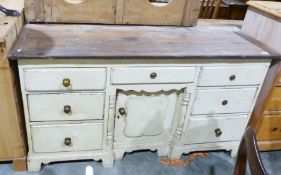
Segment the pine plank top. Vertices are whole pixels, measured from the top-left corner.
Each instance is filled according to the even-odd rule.
[[[249,1],[246,3],[250,6],[255,8],[272,15],[278,18],[281,18],[281,2],[271,1]]]
[[[216,22],[207,26],[206,22],[193,28],[179,27],[164,27],[142,26],[92,25],[76,25],[42,24],[27,24],[23,29],[18,40],[9,54],[9,58],[13,60],[34,58],[38,59],[75,58],[103,59],[110,58],[148,58],[158,58],[162,59],[167,58],[222,58],[226,59],[235,58],[239,59],[258,58],[264,58],[275,59],[280,58],[278,54],[268,49],[260,43],[241,34],[238,26],[234,24],[228,23],[224,24]]]

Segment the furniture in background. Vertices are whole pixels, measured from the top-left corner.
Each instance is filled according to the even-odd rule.
[[[9,62],[7,58],[7,54],[15,40],[21,29],[23,20],[22,21],[22,17],[7,17],[4,13],[0,12],[0,100],[0,161],[13,161],[13,166],[15,170],[26,170],[26,150],[25,141],[24,122],[20,91],[19,84],[18,74],[16,65]],[[11,5],[11,1],[1,1],[1,5],[10,8],[16,7],[16,9],[20,6],[14,6],[18,3],[12,4]],[[20,11],[23,9],[18,9]]]
[[[200,6],[200,2],[197,0],[170,0],[170,2],[165,1],[161,2],[150,2],[150,0],[92,0],[88,1],[84,0],[76,1],[78,0],[62,0],[58,1],[50,0],[25,0],[25,15],[28,22],[47,22],[70,23],[94,23],[117,24],[133,24],[156,25],[165,25],[188,26],[192,26],[196,25]]]
[[[225,17],[226,19],[237,20],[243,20],[245,16],[248,6],[244,0],[222,0],[222,3],[227,7],[227,11],[225,13],[226,16]]]
[[[231,156],[235,156],[241,139],[265,76],[272,59],[279,58],[261,45],[257,46],[238,34],[239,28],[232,24],[228,25],[204,25],[194,28],[184,28],[140,26],[70,25],[44,25],[28,24],[24,28],[9,57],[12,61],[18,60],[29,150],[28,157],[28,171],[39,171],[42,164],[59,161],[87,159],[101,160],[104,166],[111,167],[114,160],[122,158],[125,152],[131,152],[137,150],[157,150],[158,156],[169,156],[173,158],[179,158],[182,154],[194,151],[223,150],[233,151]]]
[[[262,162],[261,156],[260,156],[255,134],[254,130],[250,127],[248,127],[245,132],[242,138],[239,148],[237,157],[234,171],[233,175],[246,175],[246,171],[247,163],[248,161],[249,168],[252,175],[265,175],[267,174]]]
[[[224,19],[239,20],[243,20],[244,18],[248,7],[244,1],[240,0],[204,0],[200,1],[202,2],[200,10],[199,18],[203,18]]]
[[[210,19],[216,19],[218,15],[219,10],[221,6],[221,0],[201,0],[201,4],[200,9],[199,18]]]
[[[260,150],[277,150],[281,149],[281,89],[280,85],[281,73],[281,66],[280,62],[274,62],[270,68],[263,87],[262,92],[258,99],[257,104],[255,108],[249,125],[253,126],[257,135],[257,138]],[[281,54],[281,2],[250,1],[248,3],[250,7],[248,11],[242,28],[242,32],[256,39],[270,48]]]

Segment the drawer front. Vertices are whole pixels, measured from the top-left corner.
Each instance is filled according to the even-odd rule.
[[[281,140],[281,114],[275,115],[273,115],[265,114],[263,117],[260,125],[257,132],[257,139],[260,141],[280,140]]]
[[[164,67],[137,67],[133,68],[113,68],[111,72],[111,78],[112,76],[111,83],[114,84],[143,84],[164,83],[184,83],[193,82],[195,77],[196,72],[196,68],[194,67],[168,67],[170,68]]]
[[[104,103],[104,94],[82,94],[75,93],[71,94],[46,94],[32,95],[28,95],[28,103],[30,115],[30,121],[48,121],[71,120],[82,120],[99,119],[103,119]]]
[[[261,84],[261,83],[265,77],[268,68],[265,66],[254,66],[252,67],[203,67],[203,68],[200,74],[200,79],[198,85],[201,86],[222,86],[247,85],[257,85]]]
[[[103,125],[102,123],[89,123],[87,124],[80,124],[58,125],[49,125],[31,126],[31,130],[33,146],[34,152],[51,152],[74,151],[82,151],[102,149],[102,145]]]
[[[101,90],[105,88],[106,80],[106,68],[45,68],[39,69],[28,69],[24,70],[24,77],[26,89],[28,91],[54,91],[75,90]]]
[[[206,143],[216,142],[240,140],[243,134],[245,128],[247,124],[248,120],[247,116],[241,115],[243,116],[239,116],[230,118],[219,117],[209,118],[193,118],[189,120],[184,142],[185,144]]]
[[[192,110],[192,114],[194,115],[207,114],[230,113],[246,113],[250,112],[256,94],[257,88],[244,88],[242,89],[227,89],[205,90],[198,90],[195,99],[194,104]]]
[[[265,106],[265,110],[270,111],[281,111],[281,87],[274,87],[270,95],[270,96],[266,102]]]

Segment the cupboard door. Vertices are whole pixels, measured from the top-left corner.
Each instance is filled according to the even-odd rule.
[[[167,94],[152,94],[148,95],[128,92],[128,94],[120,92],[122,93],[118,93],[116,110],[115,133],[115,141],[123,141],[133,139],[137,139],[142,137],[159,138],[169,138],[171,135],[171,130],[175,113],[176,106],[178,97],[177,93]]]

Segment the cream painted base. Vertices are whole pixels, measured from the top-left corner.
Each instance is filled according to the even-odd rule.
[[[236,157],[240,141],[230,141],[232,142],[227,142],[209,143],[196,144],[188,145],[176,145],[172,150],[170,155],[168,156],[172,159],[181,159],[179,158],[183,155],[181,154],[188,154],[192,152],[202,151],[202,150],[206,151],[219,150],[223,150],[230,151],[231,158],[232,157]]]
[[[28,160],[27,164],[29,173],[30,172],[36,172],[40,171],[43,164],[47,164],[51,162],[69,161],[74,160],[95,160],[97,161],[102,160],[102,165],[105,167],[113,167],[114,161],[114,156],[112,152],[90,151],[84,151],[82,152],[71,152],[67,153],[63,152],[57,153],[43,153],[29,154],[28,156]]]
[[[101,160],[104,167],[112,167],[114,160],[123,158],[124,153],[140,150],[146,150],[157,151],[158,156],[169,156],[174,159],[178,159],[182,154],[198,151],[221,150],[231,151],[232,156],[236,155],[240,139],[247,124],[271,60],[232,60],[228,59],[208,60],[200,60],[196,59],[186,60],[168,59],[162,60],[129,60],[125,59],[111,60],[104,59],[100,60],[19,60],[19,69],[25,114],[25,121],[29,147],[28,166],[28,171],[39,171],[42,164],[61,161],[90,159]],[[71,112],[65,111],[66,106],[71,106]],[[30,102],[32,98],[36,98],[35,102]],[[50,108],[44,111],[46,105]]]
[[[163,143],[159,142],[161,143],[136,143],[132,144],[128,143],[114,143],[114,149],[115,159],[117,160],[122,159],[125,153],[129,153],[138,150],[146,150],[157,151],[157,155],[161,157],[164,156],[168,156],[169,152],[170,152],[170,148],[169,143]]]

